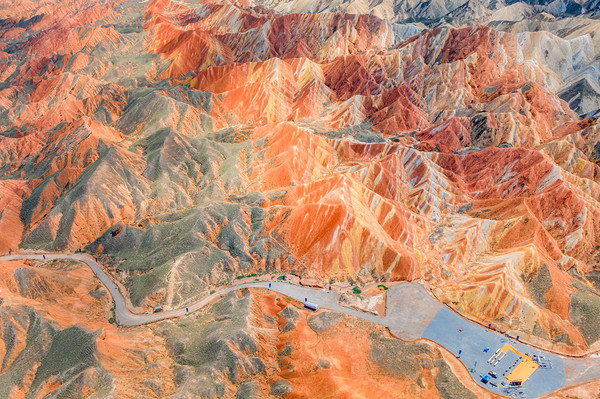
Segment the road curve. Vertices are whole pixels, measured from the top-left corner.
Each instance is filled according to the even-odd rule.
[[[115,319],[118,324],[125,327],[137,326],[177,317],[184,316],[186,312],[185,308],[171,310],[158,313],[144,314],[133,313],[128,307],[125,299],[118,286],[96,261],[90,256],[86,254],[17,254],[0,257],[4,261],[24,259],[43,260],[67,259],[86,263],[107,289],[115,303]],[[217,291],[198,302],[187,306],[188,312],[194,312],[210,303],[216,298],[235,290],[252,287],[259,288],[266,288],[302,302],[306,297],[318,303],[321,307],[342,312],[346,314],[369,320],[378,324],[385,325],[385,318],[343,307],[338,303],[339,295],[333,292],[304,287],[281,281],[262,281],[236,284]]]
[[[405,340],[413,340],[425,338],[435,342],[458,356],[459,360],[468,368],[476,383],[492,392],[506,395],[510,394],[506,389],[481,382],[481,377],[486,374],[492,366],[486,361],[490,354],[480,350],[484,347],[498,348],[509,342],[520,351],[546,357],[555,365],[549,369],[538,369],[526,383],[527,397],[532,398],[540,397],[559,389],[600,378],[600,356],[596,355],[575,359],[546,352],[510,339],[465,319],[441,305],[419,283],[405,283],[392,286],[388,291],[386,316],[378,316],[344,307],[339,304],[339,295],[333,291],[304,287],[281,281],[257,281],[238,284],[224,288],[187,307],[189,312],[194,312],[221,296],[235,290],[252,287],[269,289],[302,302],[306,300],[316,303],[321,307],[364,319],[388,328],[393,335]],[[94,259],[88,254],[16,254],[0,257],[0,260],[34,259],[41,260],[66,259],[85,262],[108,290],[115,304],[115,318],[118,324],[126,327],[137,326],[186,315],[186,308],[165,311],[160,313],[138,314],[131,312],[118,286]]]

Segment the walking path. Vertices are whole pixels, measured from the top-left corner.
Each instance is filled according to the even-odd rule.
[[[405,340],[424,338],[434,341],[458,356],[478,384],[493,392],[523,398],[537,398],[562,388],[600,378],[600,357],[596,355],[575,359],[552,354],[513,340],[465,319],[438,303],[419,283],[404,283],[392,286],[388,289],[386,316],[378,316],[341,306],[337,292],[321,289],[304,287],[281,281],[259,281],[238,284],[222,289],[187,307],[189,312],[194,312],[226,293],[243,288],[266,288],[302,302],[307,300],[321,307],[364,319],[388,328],[393,335]],[[185,315],[186,309],[177,309],[151,314],[135,314],[128,309],[125,299],[117,285],[93,258],[85,254],[45,254],[45,260],[68,259],[86,263],[109,291],[115,303],[115,317],[118,324],[124,326],[136,326]],[[494,366],[487,361],[504,343],[509,343],[521,352],[542,357],[550,367],[537,369],[520,390],[512,387],[510,391],[500,385],[505,368],[512,365],[501,363]],[[43,260],[43,254],[17,254],[0,257],[0,260],[32,259]],[[499,376],[486,384],[480,379],[491,370]]]

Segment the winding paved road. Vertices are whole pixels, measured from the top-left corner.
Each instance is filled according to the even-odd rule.
[[[552,364],[552,368],[538,369],[524,385],[525,398],[537,398],[562,388],[600,378],[600,356],[594,355],[577,359],[565,357],[549,353],[512,340],[465,319],[440,304],[419,283],[403,283],[390,287],[387,293],[387,307],[386,316],[378,316],[341,306],[339,302],[339,295],[333,291],[304,287],[281,281],[260,281],[242,283],[222,289],[198,302],[188,306],[189,312],[193,312],[207,305],[220,296],[235,290],[252,287],[269,289],[304,303],[305,298],[321,307],[364,319],[388,328],[393,335],[405,340],[424,338],[432,340],[456,355],[460,354],[459,358],[468,369],[477,383],[490,391],[506,395],[511,393],[500,386],[499,380],[497,386],[481,383],[481,377],[491,371],[497,371],[487,361],[491,353],[482,351],[487,346],[492,352],[508,342],[523,352],[545,357]],[[124,298],[117,285],[94,259],[86,254],[45,254],[45,260],[68,259],[86,263],[111,294],[115,304],[115,315],[117,323],[122,326],[136,326],[185,315],[185,308],[150,314],[135,314],[130,311]],[[44,260],[43,254],[16,254],[0,257],[0,260],[35,259]]]

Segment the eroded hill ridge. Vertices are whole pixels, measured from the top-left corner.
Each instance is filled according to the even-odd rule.
[[[328,12],[322,4],[306,10],[303,2],[153,1],[149,3],[76,1],[9,2],[0,11],[0,205],[0,249],[87,250],[105,257],[113,274],[127,287],[132,304],[140,309],[159,303],[168,308],[179,307],[240,276],[270,270],[290,271],[321,284],[331,278],[368,282],[422,279],[439,299],[467,317],[516,331],[544,347],[574,353],[597,349],[600,333],[595,326],[600,309],[599,239],[599,51],[597,5],[593,1],[550,5],[514,3],[493,10],[483,3],[464,10],[424,10],[409,2],[382,2],[380,8],[363,10],[339,1]],[[391,17],[387,10],[396,7],[407,15]],[[509,10],[521,10],[512,21],[503,17]]]

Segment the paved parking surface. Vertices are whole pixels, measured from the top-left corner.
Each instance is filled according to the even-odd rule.
[[[460,360],[467,366],[476,382],[490,391],[502,394],[508,394],[500,384],[504,379],[514,368],[518,355],[512,351],[508,351],[505,357],[495,367],[487,361],[491,356],[507,342],[518,350],[529,355],[544,356],[551,364],[553,368],[539,368],[524,384],[522,390],[525,394],[520,397],[537,398],[552,392],[567,385],[565,369],[563,358],[528,346],[466,320],[444,307],[436,316],[427,328],[423,336],[440,344],[456,355],[461,351]],[[489,383],[484,383],[480,380],[491,371],[495,372],[498,378],[491,378]],[[489,347],[489,352],[484,352],[485,347]],[[504,371],[509,368],[508,372]],[[463,331],[459,331],[462,327]],[[578,358],[575,362],[579,362]]]

